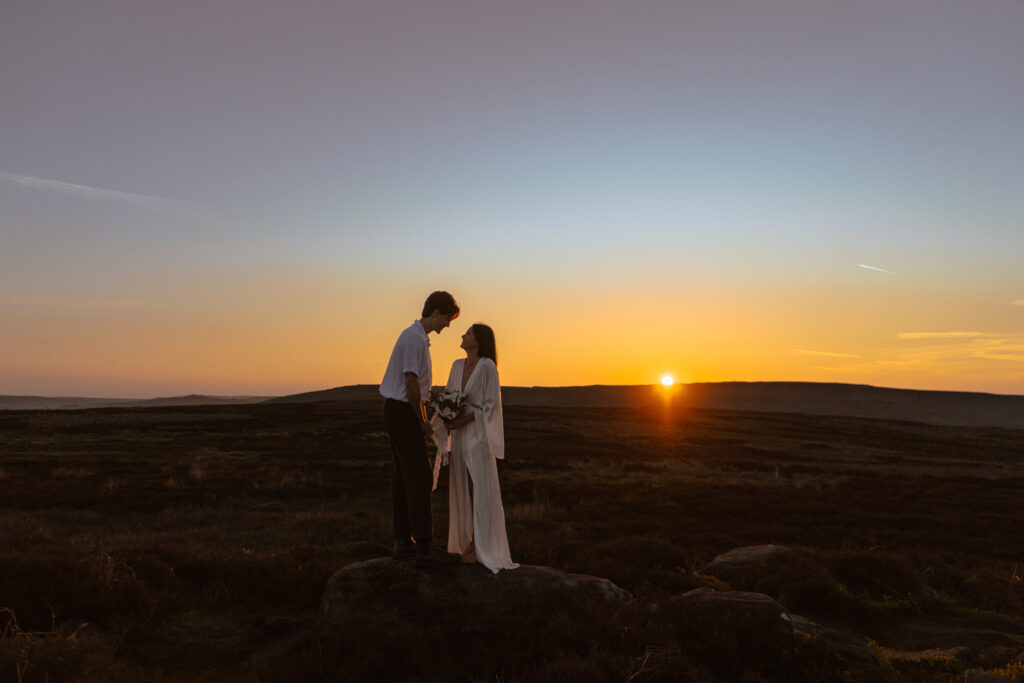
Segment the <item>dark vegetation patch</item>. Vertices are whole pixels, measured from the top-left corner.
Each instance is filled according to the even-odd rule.
[[[513,556],[517,561],[608,577],[638,597],[636,605],[614,614],[598,608],[582,623],[554,610],[537,615],[536,630],[496,633],[483,614],[478,623],[455,622],[439,612],[430,625],[409,623],[403,631],[372,623],[346,633],[316,626],[320,595],[331,573],[348,563],[388,554],[390,534],[390,450],[375,401],[39,412],[0,412],[0,681],[438,680],[561,681],[807,681],[858,680],[820,643],[744,640],[742,625],[726,630],[705,628],[650,607],[696,587],[731,588],[767,593],[795,613],[846,626],[891,650],[972,645],[983,668],[1009,667],[1021,649],[1011,642],[995,647],[968,634],[992,630],[1024,633],[1024,540],[1020,491],[1024,482],[1024,433],[1012,430],[943,427],[848,418],[685,410],[506,408],[508,459],[499,465]],[[706,561],[733,547],[769,543],[790,545],[795,550],[721,580],[701,571]],[[953,681],[953,673],[915,668],[890,672],[892,680]],[[447,486],[445,477],[434,497],[435,527],[443,540],[447,527]],[[941,624],[914,631],[909,623]]]

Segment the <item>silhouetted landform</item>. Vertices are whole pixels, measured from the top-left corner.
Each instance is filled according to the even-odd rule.
[[[268,397],[241,396],[231,397],[200,395],[193,395],[147,399],[130,399],[71,397],[9,396],[0,396],[0,410],[66,410],[108,408],[159,407],[173,407],[215,405],[238,405],[264,402]]]
[[[685,383],[666,388],[662,385],[549,387],[503,387],[502,394],[505,405],[535,407],[611,408],[640,407],[660,408],[666,405],[692,408],[752,412],[824,415],[905,421],[948,426],[983,426],[1024,429],[1024,396],[966,392],[923,391],[834,383],[776,382]],[[0,410],[67,409],[218,405],[261,403],[363,402],[379,400],[378,385],[352,385],[279,397],[225,397],[198,395],[143,400],[135,399],[60,398],[0,396]]]
[[[503,389],[503,397],[509,404],[530,405],[557,405],[587,407],[634,405],[663,405],[667,399],[694,408],[758,412],[827,415],[920,422],[928,424],[956,426],[988,426],[1024,429],[1024,396],[963,392],[921,391],[835,383],[769,382],[728,382],[681,385],[668,388],[662,386],[541,388],[522,393],[516,388]]]
[[[503,387],[502,394],[504,403],[511,406],[596,408],[643,407],[659,408],[667,404],[701,409],[838,416],[907,421],[949,426],[985,426],[1024,429],[1024,396],[963,392],[921,391],[835,383],[767,382],[683,383],[668,388],[660,385],[552,387]],[[270,399],[274,403],[375,400],[378,396],[376,385],[354,385]]]
[[[380,400],[379,385],[350,385],[303,393],[272,398],[264,402],[269,403],[295,403],[335,401],[373,401]]]

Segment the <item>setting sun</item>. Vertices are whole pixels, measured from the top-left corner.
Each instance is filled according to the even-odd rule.
[[[670,375],[664,375],[661,379],[661,383],[665,386],[670,386],[674,384],[674,378]]]

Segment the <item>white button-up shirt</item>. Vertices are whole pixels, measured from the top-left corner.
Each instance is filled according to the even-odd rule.
[[[429,338],[420,321],[418,320],[400,334],[390,357],[386,371],[380,387],[380,392],[383,397],[401,401],[408,401],[405,382],[405,374],[410,372],[417,375],[420,387],[420,400],[427,400],[432,384],[432,366],[429,348],[430,344]]]

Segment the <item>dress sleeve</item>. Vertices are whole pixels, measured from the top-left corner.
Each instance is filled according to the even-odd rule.
[[[498,459],[504,459],[504,441],[502,408],[499,379],[496,367],[491,359],[481,359],[480,363],[484,364],[478,370],[482,372],[481,381],[481,395],[480,406],[475,408],[476,416],[474,421],[481,441],[492,456]]]

